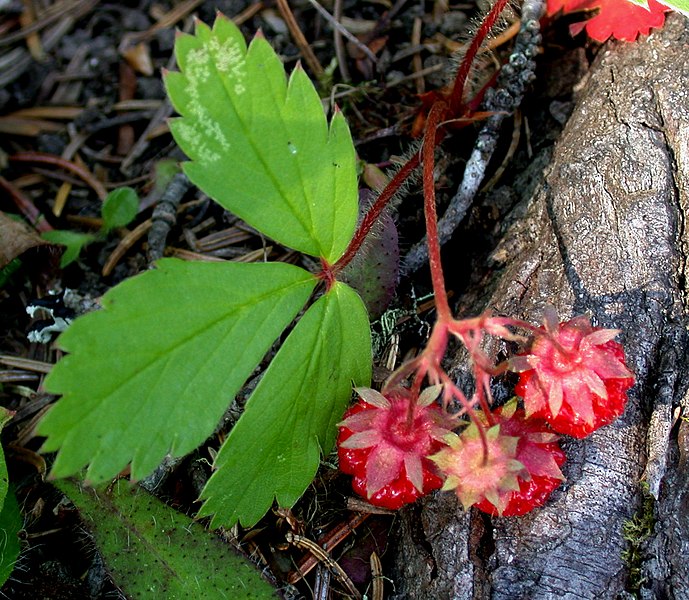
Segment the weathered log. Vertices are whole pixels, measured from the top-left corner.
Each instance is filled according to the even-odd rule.
[[[474,510],[465,513],[452,494],[437,494],[402,514],[396,551],[396,597],[417,599],[470,598],[519,599],[626,598],[631,565],[622,556],[628,545],[622,526],[640,511],[644,478],[655,498],[656,530],[643,548],[641,598],[689,598],[689,434],[674,423],[678,409],[688,410],[689,355],[687,350],[686,223],[689,207],[689,20],[672,14],[663,29],[634,44],[609,43],[601,50],[537,189],[516,208],[492,259],[495,270],[485,305],[475,307],[539,322],[545,304],[555,305],[561,316],[588,313],[599,326],[622,329],[621,337],[637,379],[623,417],[584,440],[563,442],[569,460],[563,469],[567,480],[546,505],[524,517],[490,519]],[[451,362],[449,373],[459,380],[466,368],[461,352]]]

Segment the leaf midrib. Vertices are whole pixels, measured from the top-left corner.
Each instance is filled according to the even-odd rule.
[[[218,70],[215,60],[210,60],[217,78],[221,81],[221,86],[240,124],[244,138],[249,144],[267,174],[269,179],[289,207],[301,226],[307,238],[315,242],[320,254],[326,254],[317,239],[312,232],[313,227],[309,228],[309,224],[314,225],[313,216],[309,200],[306,196],[303,174],[300,161],[296,160],[299,177],[310,220],[306,222],[302,219],[301,212],[295,209],[295,205],[280,184],[280,181],[262,155],[244,119],[240,118],[240,114],[226,85],[225,77]],[[279,122],[283,133],[289,139],[290,135],[282,118],[282,113],[289,89],[288,84],[285,94],[285,102],[282,107],[276,102],[274,102],[280,116]],[[244,56],[245,61],[251,49],[250,45]],[[209,58],[214,56],[209,52]],[[247,90],[251,88],[247,84]]]

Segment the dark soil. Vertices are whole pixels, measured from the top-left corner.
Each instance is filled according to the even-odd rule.
[[[290,69],[301,56],[275,4],[269,1],[257,5],[238,0],[211,2],[148,2],[99,3],[83,0],[60,2],[4,3],[0,13],[0,175],[25,202],[0,185],[0,211],[32,223],[32,206],[54,230],[94,231],[99,226],[100,202],[95,192],[71,172],[45,164],[12,161],[17,153],[38,151],[81,164],[109,190],[126,184],[135,188],[142,199],[141,210],[132,226],[86,248],[75,263],[60,271],[58,246],[34,246],[21,254],[21,265],[0,286],[0,355],[52,364],[60,356],[50,344],[29,343],[26,336],[33,323],[24,309],[32,300],[69,287],[89,299],[148,267],[150,247],[142,235],[103,273],[120,242],[150,216],[163,191],[155,183],[162,160],[183,158],[166,129],[160,69],[171,68],[175,28],[190,31],[193,15],[210,24],[218,10],[230,16],[242,15],[242,29],[248,38],[261,28]],[[348,119],[361,161],[385,167],[412,147],[411,128],[421,106],[418,94],[444,85],[456,40],[468,38],[467,26],[478,13],[472,4],[444,9],[444,3],[402,2],[397,3],[345,1],[342,13],[364,32],[358,36],[378,56],[376,65],[352,44],[345,49],[350,82],[345,84],[338,69],[321,88],[334,96]],[[0,404],[18,413],[2,434],[10,471],[25,520],[20,561],[2,592],[10,599],[119,597],[74,508],[44,479],[51,457],[37,454],[42,442],[30,432],[53,398],[41,391],[42,372],[9,364],[1,372]],[[521,136],[515,150],[508,151],[516,121],[508,118],[489,178],[508,154],[503,177],[478,199],[444,252],[448,287],[458,300],[488,274],[485,258],[493,248],[502,218],[512,207],[529,178],[519,177],[537,157],[544,162],[572,108],[573,88],[585,73],[594,49],[582,47],[582,38],[571,40],[562,21],[544,31],[544,51],[538,59],[538,77],[521,110]],[[274,511],[251,531],[240,531],[237,536],[245,551],[271,572],[287,597],[310,597],[326,571],[317,569],[293,585],[287,583],[305,552],[286,549],[284,533],[292,529],[316,541],[361,514],[350,505],[348,481],[327,460],[312,487],[291,512]],[[197,259],[235,259],[262,247],[261,238],[250,232],[214,249],[208,236],[227,230],[240,231],[242,225],[192,187],[180,190],[183,208],[167,239],[164,254]],[[363,593],[371,581],[368,557],[374,548],[384,560],[388,533],[395,525],[395,515],[371,515],[355,528],[332,554]],[[192,514],[197,493],[210,473],[202,461],[218,443],[215,438],[178,466],[158,492],[173,507]],[[474,125],[445,140],[438,158],[438,199],[440,213],[457,188],[476,130]],[[306,1],[292,4],[300,27],[326,69],[335,56],[332,28]],[[395,210],[403,253],[423,237],[420,193],[412,188]],[[434,314],[428,310],[399,326],[401,357],[423,342]],[[402,279],[393,306],[414,310],[412,297],[421,298],[430,291],[424,270]],[[334,578],[318,598],[347,596]],[[131,52],[134,32],[146,32],[138,52]],[[509,54],[510,40],[494,50],[498,59]],[[271,259],[280,260],[287,252],[274,244]],[[151,31],[156,22],[170,18],[167,25]],[[475,74],[479,82],[491,76],[489,71]],[[67,198],[63,209],[55,204],[63,193]],[[436,66],[422,78],[413,73]],[[20,112],[43,107],[41,114]],[[415,30],[421,45],[411,43]]]

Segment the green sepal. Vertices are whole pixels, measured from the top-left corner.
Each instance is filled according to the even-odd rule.
[[[331,290],[309,308],[285,342],[247,403],[245,412],[233,429],[217,455],[214,472],[200,496],[205,501],[198,516],[213,515],[212,525],[229,527],[240,521],[243,526],[252,526],[262,517],[276,499],[280,506],[292,506],[311,482],[317,471],[321,454],[329,452],[336,438],[336,427],[351,397],[352,385],[367,386],[371,375],[371,352],[369,323],[364,305],[356,293],[345,284],[336,283]]]

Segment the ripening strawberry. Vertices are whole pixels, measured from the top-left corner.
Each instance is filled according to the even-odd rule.
[[[430,491],[441,487],[442,481],[428,456],[442,448],[442,439],[450,430],[444,425],[446,417],[440,407],[433,403],[440,391],[438,387],[425,390],[415,403],[408,390],[400,388],[383,395],[371,389],[361,388],[356,390],[362,399],[346,412],[344,420],[339,424],[338,451],[340,470],[353,476],[353,489],[373,505],[396,510],[405,504],[413,502]]]
[[[454,490],[465,509],[486,500],[496,507],[500,514],[505,510],[510,494],[519,491],[519,477],[528,478],[525,466],[517,460],[517,449],[519,438],[502,433],[500,423],[483,430],[483,437],[478,425],[472,421],[459,435],[450,432],[445,438],[448,447],[435,454],[431,458],[446,477],[442,490]]]
[[[551,316],[546,317],[545,333],[535,336],[528,354],[511,359],[512,369],[521,373],[515,392],[524,399],[526,415],[545,419],[556,432],[582,438],[621,415],[627,402],[626,392],[634,383],[633,375],[624,362],[624,352],[622,346],[613,340],[619,331],[593,327],[587,318],[579,317],[558,325]]]
[[[524,411],[518,408],[515,399],[491,413],[491,425],[482,413],[475,412],[476,419],[484,428],[485,439],[482,439],[477,424],[473,422],[459,435],[451,434],[445,437],[449,446],[431,458],[447,478],[443,490],[454,490],[465,508],[474,506],[492,515],[510,516],[521,515],[543,504],[564,478],[559,467],[564,463],[565,457],[557,442],[558,437],[545,422],[539,419],[526,419]]]
[[[505,435],[518,437],[515,457],[526,469],[518,477],[519,489],[505,493],[496,506],[485,498],[475,504],[477,508],[492,515],[513,516],[522,515],[544,504],[551,494],[562,482],[564,478],[560,470],[565,460],[565,455],[559,446],[558,438],[544,420],[526,417],[523,409],[517,409],[516,399],[492,412],[493,419],[499,423],[501,432]]]

